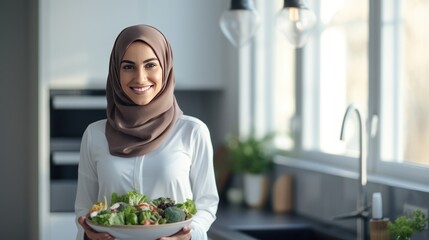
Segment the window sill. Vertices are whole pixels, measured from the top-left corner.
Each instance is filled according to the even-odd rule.
[[[319,163],[309,160],[278,155],[274,159],[275,164],[282,166],[292,167],[295,168],[331,175],[357,180],[359,176],[357,172],[337,167]],[[419,191],[429,193],[429,185],[416,182],[386,176],[382,176],[368,173],[368,182],[373,183],[385,185],[393,187],[401,188],[409,190]]]

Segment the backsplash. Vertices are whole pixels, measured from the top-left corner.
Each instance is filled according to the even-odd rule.
[[[302,168],[297,164],[288,165],[283,163],[276,163],[275,171],[275,175],[288,174],[292,175],[294,180],[294,210],[297,214],[305,216],[327,224],[331,224],[348,230],[355,231],[356,219],[340,220],[332,220],[336,216],[346,214],[356,210],[356,197],[359,185],[357,179],[336,175],[306,168]],[[371,203],[371,197],[373,192],[381,192],[383,201],[383,216],[393,221],[398,216],[403,214],[404,203],[426,208],[429,208],[429,193],[421,191],[405,189],[372,182],[368,182],[366,189],[368,203]],[[425,230],[412,236],[412,240],[420,240],[429,239],[429,231]]]

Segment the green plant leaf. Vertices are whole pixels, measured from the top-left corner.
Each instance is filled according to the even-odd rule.
[[[256,137],[252,136],[246,139],[240,139],[237,137],[229,136],[227,139],[226,145],[228,152],[228,156],[230,164],[232,168],[235,172],[243,173],[245,172],[258,174],[260,173],[264,173],[271,169],[272,165],[272,154],[269,150],[268,146],[272,138],[267,136],[261,139],[257,139]]]
[[[412,236],[416,232],[424,231],[425,225],[429,222],[429,218],[424,215],[422,211],[417,210],[412,213],[410,217],[405,216],[401,216],[397,217],[393,223],[391,222],[388,223],[388,230],[390,235],[393,239],[402,240],[406,240]]]

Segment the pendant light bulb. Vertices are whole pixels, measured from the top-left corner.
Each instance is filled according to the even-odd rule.
[[[291,44],[298,48],[303,47],[313,32],[314,27],[316,22],[316,17],[313,11],[312,11],[306,6],[304,4],[302,0],[284,0],[284,8],[278,13],[276,18],[277,24],[278,29],[283,33]]]
[[[223,13],[221,17],[219,22],[221,30],[228,40],[236,47],[240,47],[248,43],[253,36],[256,32],[259,27],[260,23],[260,17],[253,7],[253,0],[231,0],[231,8]]]

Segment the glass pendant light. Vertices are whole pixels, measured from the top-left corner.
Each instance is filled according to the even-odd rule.
[[[260,18],[258,14],[255,10],[253,4],[253,0],[231,0],[231,6],[229,10],[224,12],[221,17],[219,22],[221,30],[228,40],[236,47],[240,47],[246,44],[253,36],[259,27],[260,23]]]
[[[298,48],[303,47],[306,43],[309,37],[312,33],[316,22],[316,17],[314,13],[304,4],[303,0],[284,0],[284,8],[278,13],[276,18],[277,24],[278,29],[283,33],[291,44]]]

